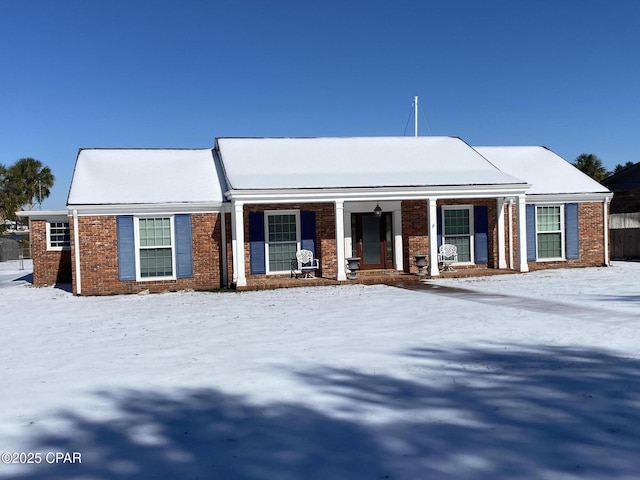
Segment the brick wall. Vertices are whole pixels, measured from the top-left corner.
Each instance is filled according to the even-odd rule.
[[[274,275],[250,274],[250,262],[249,213],[256,212],[263,212],[267,210],[297,210],[316,211],[316,250],[315,255],[320,261],[320,271],[316,274],[328,278],[335,278],[337,274],[335,230],[335,212],[333,203],[289,203],[285,204],[273,204],[245,205],[243,210],[244,220],[244,229],[245,243],[244,247],[245,261],[245,273],[248,278],[256,279],[265,278],[274,278]]]
[[[31,251],[33,260],[33,283],[40,286],[57,284],[62,283],[71,283],[72,279],[71,264],[71,250],[47,250],[46,226],[47,220],[32,220],[30,223],[30,237]]]
[[[424,200],[401,201],[402,236],[403,250],[403,263],[405,272],[415,273],[419,272],[415,264],[415,254],[423,254],[428,255],[429,251],[428,225],[428,203]]]
[[[193,248],[192,252],[193,264],[193,277],[173,280],[151,281],[120,281],[118,277],[118,262],[116,220],[116,216],[94,216],[78,218],[79,229],[81,284],[81,295],[104,295],[130,293],[136,293],[146,290],[151,292],[174,291],[185,289],[206,290],[221,288],[221,229],[219,214],[191,214],[191,221]],[[73,291],[77,295],[77,282],[74,270],[73,281]]]

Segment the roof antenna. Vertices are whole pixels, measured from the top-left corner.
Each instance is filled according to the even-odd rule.
[[[417,137],[418,135],[418,98],[417,94],[414,98],[414,136]]]

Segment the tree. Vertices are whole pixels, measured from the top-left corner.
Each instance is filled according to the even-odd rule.
[[[631,161],[627,161],[624,165],[622,164],[617,164],[614,169],[613,174],[616,174],[623,170],[632,166],[636,164],[635,163]]]
[[[0,221],[3,228],[5,224],[5,220],[15,220],[15,212],[20,209],[25,202],[25,198],[16,191],[14,182],[11,181],[8,175],[8,170],[5,166],[0,164]]]
[[[23,201],[20,205],[27,204],[29,210],[33,210],[34,201],[40,203],[49,196],[55,179],[49,167],[43,166],[41,161],[31,158],[21,158],[7,170],[6,175],[16,194],[20,196]]]
[[[590,177],[599,182],[606,178],[609,174],[602,162],[596,155],[583,153],[577,157],[573,164],[577,168]]]

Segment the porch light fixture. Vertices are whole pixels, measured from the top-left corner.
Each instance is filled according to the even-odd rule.
[[[381,206],[380,208],[378,201],[377,204],[373,211],[376,217],[381,217],[382,213],[382,211]]]

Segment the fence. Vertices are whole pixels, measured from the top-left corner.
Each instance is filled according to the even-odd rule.
[[[617,258],[640,259],[640,213],[634,213],[614,214],[610,215],[610,254],[611,258]]]

